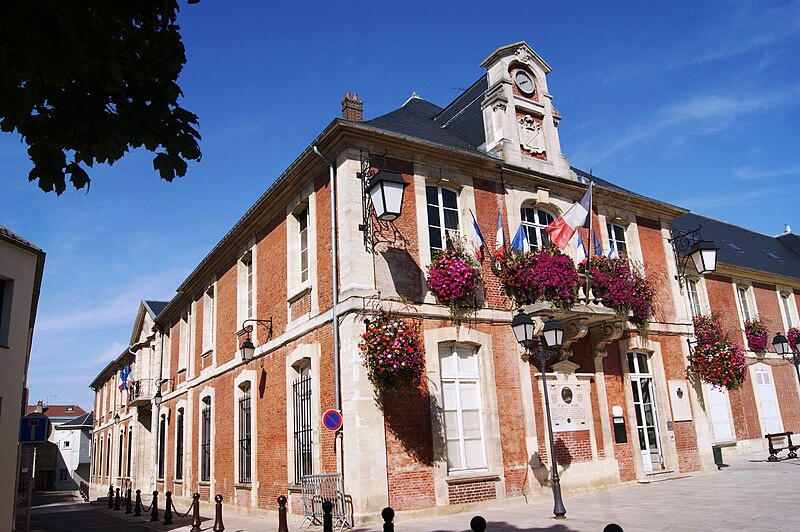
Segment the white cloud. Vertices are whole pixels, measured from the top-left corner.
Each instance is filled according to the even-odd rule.
[[[792,166],[780,168],[760,169],[749,167],[743,167],[739,168],[734,172],[734,176],[738,179],[742,181],[763,179],[775,177],[782,177],[800,174],[800,165]]]
[[[776,188],[751,191],[738,194],[730,194],[713,197],[692,197],[676,202],[679,205],[699,212],[705,210],[736,206],[749,205],[747,206],[757,205],[773,201],[775,194],[782,193],[786,193],[785,189]]]

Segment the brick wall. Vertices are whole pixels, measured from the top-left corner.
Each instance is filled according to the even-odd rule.
[[[755,299],[758,318],[768,327],[768,345],[767,350],[772,351],[771,343],[776,330],[785,333],[775,284],[771,285],[760,283],[753,283],[753,292]]]
[[[660,221],[637,216],[636,220],[646,276],[656,290],[656,301],[653,314],[656,321],[663,322],[673,322],[677,319],[676,304],[672,297],[672,285],[675,281],[667,274],[667,263]]]
[[[762,437],[759,419],[754,392],[749,370],[741,387],[737,390],[730,390],[728,395],[733,418],[735,434],[737,439],[756,439]]]
[[[624,411],[628,443],[614,443],[614,455],[618,462],[621,482],[627,481],[636,479],[634,463],[634,448],[636,444],[636,439],[635,419],[629,419],[626,407],[625,388],[622,370],[620,353],[616,342],[612,342],[607,348],[608,354],[603,360],[603,365],[609,409],[608,413],[609,419],[613,419],[611,409],[616,405],[621,406]]]
[[[730,277],[713,274],[709,274],[705,276],[705,284],[710,306],[711,312],[720,319],[724,331],[728,334],[730,339],[737,342],[742,346],[746,347],[746,342],[740,324],[737,304],[735,298],[732,279]]]
[[[795,433],[800,433],[800,396],[798,396],[798,379],[795,368],[790,362],[786,361],[771,360],[769,363],[772,368],[773,378],[780,411],[783,422],[784,431],[791,431]]]
[[[498,211],[502,214],[503,223],[508,224],[508,217],[501,182],[491,181],[474,177],[473,182],[474,187],[475,215],[480,229],[485,241],[484,258],[481,262],[483,282],[486,305],[492,308],[499,308],[504,309],[511,308],[511,301],[506,295],[499,278],[491,272],[491,257],[496,247],[497,219]],[[509,231],[504,225],[503,231],[507,238],[506,243],[510,242]]]
[[[494,499],[496,498],[495,481],[491,480],[486,481],[458,484],[448,486],[448,498],[449,504],[453,504],[468,503]]]
[[[553,432],[556,458],[559,465],[566,467],[573,463],[592,461],[591,443],[590,430],[579,430],[581,431]],[[539,440],[539,447],[540,455],[545,462],[549,462],[549,444],[545,436]]]

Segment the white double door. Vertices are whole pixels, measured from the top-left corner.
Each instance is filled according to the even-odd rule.
[[[731,421],[728,392],[705,383],[707,403],[707,408],[711,418],[714,440],[717,443],[735,441],[735,436]]]
[[[780,412],[776,397],[774,384],[770,372],[762,369],[755,369],[755,375],[761,409],[762,424],[765,434],[779,433],[783,431]]]

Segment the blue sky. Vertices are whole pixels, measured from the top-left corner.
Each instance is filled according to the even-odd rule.
[[[367,120],[395,109],[414,92],[443,107],[482,74],[478,64],[498,46],[525,39],[553,68],[547,83],[563,119],[559,127],[562,149],[572,164],[629,189],[768,234],[779,234],[787,222],[800,231],[796,205],[800,193],[800,135],[800,4],[796,2],[463,2],[284,2],[203,0],[199,5],[183,5],[180,18],[188,60],[180,81],[188,108],[200,116],[203,160],[190,166],[187,176],[170,184],[160,180],[152,168],[151,155],[137,150],[112,167],[95,167],[90,193],[68,191],[60,197],[43,193],[26,179],[29,166],[24,147],[14,135],[0,133],[0,223],[42,247],[48,254],[29,374],[31,399],[91,406],[90,382],[100,369],[127,346],[140,299],[170,299],[182,280],[273,181],[333,118],[340,115],[340,101],[347,91],[359,93]]]

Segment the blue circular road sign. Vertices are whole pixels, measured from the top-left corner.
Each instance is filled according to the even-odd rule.
[[[332,409],[328,409],[323,415],[323,426],[330,431],[335,431],[339,430],[342,426],[343,420],[342,415],[339,411]]]

